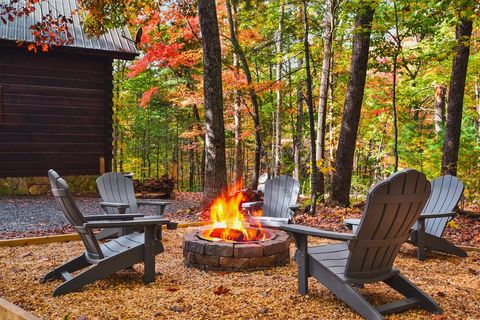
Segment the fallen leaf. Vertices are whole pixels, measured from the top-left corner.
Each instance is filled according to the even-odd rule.
[[[172,306],[171,305],[170,310],[180,313],[185,311],[185,309],[181,306]]]
[[[472,268],[468,268],[468,270],[471,274],[475,275],[479,275],[479,271],[476,270]]]
[[[219,295],[226,294],[231,291],[227,288],[221,285],[215,289],[214,290],[214,294]]]

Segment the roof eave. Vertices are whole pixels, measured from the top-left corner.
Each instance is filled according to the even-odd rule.
[[[114,59],[129,60],[134,60],[139,54],[138,52],[132,53],[134,52],[115,51],[101,50],[97,49],[85,48],[69,46],[55,46],[49,50],[60,52],[68,52],[88,55],[103,56],[110,57]],[[0,46],[18,47],[21,48],[15,40],[4,39],[0,39]],[[27,50],[24,46],[23,49]]]

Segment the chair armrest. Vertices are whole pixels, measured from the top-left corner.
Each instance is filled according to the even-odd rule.
[[[357,239],[355,235],[348,233],[342,233],[329,231],[305,226],[301,225],[287,225],[279,228],[288,232],[306,235],[331,239],[338,240],[350,240]]]
[[[425,219],[434,218],[449,217],[453,217],[455,214],[455,212],[450,212],[446,213],[437,213],[421,214],[418,219]]]
[[[172,203],[171,201],[159,201],[141,200],[137,200],[137,204],[140,205],[146,205],[161,206],[165,206]]]
[[[120,203],[104,202],[100,202],[100,205],[103,207],[111,207],[120,209],[121,208],[125,208],[125,209],[130,207],[130,205],[126,203]]]
[[[300,207],[302,205],[298,204],[294,204],[294,205],[289,206],[289,209],[293,211],[295,214],[296,212]]]
[[[170,223],[170,220],[166,219],[142,219],[140,220],[118,221],[89,222],[85,223],[83,227],[93,229],[100,228],[107,228],[130,227],[137,227],[157,225],[166,225]]]
[[[257,208],[262,206],[263,205],[263,201],[257,201],[253,202],[248,202],[242,203],[242,208]]]
[[[135,218],[145,217],[144,216],[143,214],[110,214],[106,215],[98,215],[84,216],[85,220],[90,221],[96,221],[115,220],[132,220]]]

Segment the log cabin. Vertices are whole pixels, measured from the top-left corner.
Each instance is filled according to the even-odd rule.
[[[70,28],[74,41],[70,45],[54,47],[47,51],[34,53],[27,50],[25,44],[34,41],[30,26],[38,21],[55,6],[54,11],[66,16],[78,6],[76,0],[56,0],[47,2],[41,1],[37,6],[37,10],[28,16],[17,18],[12,22],[4,23],[0,21],[0,178],[13,177],[45,177],[49,168],[53,168],[63,175],[76,176],[97,175],[111,169],[112,146],[112,94],[113,86],[112,65],[113,59],[133,60],[137,55],[137,51],[127,28],[112,29],[100,37],[90,37],[83,31],[79,17],[74,15]]]

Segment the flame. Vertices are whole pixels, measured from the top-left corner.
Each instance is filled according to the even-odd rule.
[[[266,236],[260,223],[256,224],[255,227],[249,227],[249,220],[241,209],[241,204],[249,199],[247,197],[243,192],[235,191],[241,189],[241,181],[230,187],[229,188],[228,192],[222,194],[215,199],[210,207],[210,216],[212,223],[210,230],[206,234],[215,241],[237,241],[241,238],[241,241],[252,241],[265,240]],[[257,211],[254,215],[258,215]]]

